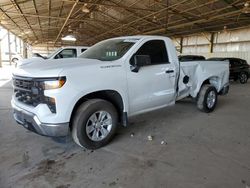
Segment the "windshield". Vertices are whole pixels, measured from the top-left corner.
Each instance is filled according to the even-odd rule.
[[[110,40],[103,41],[101,42],[96,44],[87,50],[82,54],[78,57],[92,59],[97,59],[101,61],[112,61],[120,59],[138,40],[139,39],[112,39]]]
[[[47,56],[47,59],[49,59],[58,53],[62,48],[57,49],[55,52],[53,52]]]

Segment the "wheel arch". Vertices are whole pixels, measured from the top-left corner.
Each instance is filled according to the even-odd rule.
[[[220,89],[221,85],[220,87],[221,83],[221,79],[217,76],[212,76],[204,80],[200,87],[200,89],[203,85],[210,84],[215,87],[218,93],[219,93]]]
[[[118,113],[119,121],[122,125],[127,126],[128,122],[127,117],[127,112],[124,112],[125,106],[122,96],[120,93],[114,90],[102,90],[98,91],[92,92],[81,97],[75,104],[70,117],[70,128],[72,128],[72,127],[71,123],[75,113],[79,106],[86,101],[92,99],[102,99],[108,101],[113,104],[116,109]]]
[[[203,82],[200,82],[200,83],[196,85],[194,92],[191,93],[191,96],[194,98],[196,98],[198,95],[203,85],[210,84],[215,87],[218,93],[219,93],[222,88],[222,79],[217,76],[212,76],[208,77],[204,79],[203,78]]]

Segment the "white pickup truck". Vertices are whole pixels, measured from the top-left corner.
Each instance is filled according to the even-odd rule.
[[[174,46],[169,38],[157,36],[131,36],[110,39],[98,43],[83,53],[79,58],[69,59],[63,59],[59,61],[51,60],[39,64],[31,64],[22,69],[17,69],[13,77],[13,82],[14,92],[12,100],[12,106],[14,110],[14,117],[18,123],[30,130],[42,135],[51,136],[65,136],[70,132],[74,140],[78,145],[91,149],[96,149],[105,145],[112,139],[119,123],[125,126],[128,125],[128,121],[129,117],[175,104],[176,101],[187,97],[195,98],[199,109],[205,112],[212,112],[216,106],[218,94],[227,94],[229,87],[229,66],[227,62],[205,61],[182,62],[180,65]]]
[[[75,58],[79,56],[82,53],[88,49],[88,47],[84,46],[68,46],[66,47],[62,47],[58,49],[54,52],[52,53],[47,57],[45,57],[37,53],[34,53],[32,58],[26,59],[17,58],[16,56],[12,58],[15,58],[16,67],[21,67],[24,65],[26,65],[32,63],[52,59],[56,59],[71,58]]]

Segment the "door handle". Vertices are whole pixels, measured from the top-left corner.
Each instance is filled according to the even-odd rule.
[[[165,73],[169,74],[170,73],[174,73],[174,70],[166,70]]]

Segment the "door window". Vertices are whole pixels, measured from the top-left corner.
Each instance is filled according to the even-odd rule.
[[[73,58],[77,56],[77,54],[76,49],[65,49],[63,50],[58,54],[55,56],[55,59],[66,58]]]
[[[137,51],[135,55],[149,55],[151,59],[151,65],[162,64],[164,64],[169,63],[168,58],[167,50],[165,44],[166,43],[162,40],[151,40],[153,41],[149,41],[142,45],[140,49]],[[131,60],[132,63],[134,63],[134,55]]]

